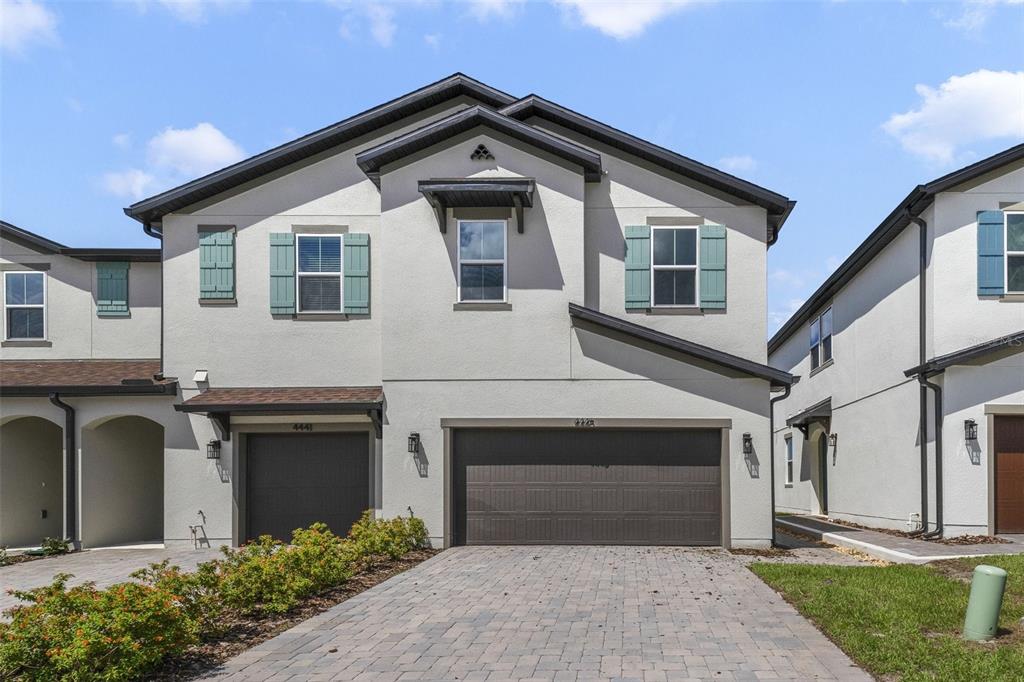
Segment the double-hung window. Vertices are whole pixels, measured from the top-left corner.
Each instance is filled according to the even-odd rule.
[[[833,356],[832,351],[833,321],[832,308],[830,307],[819,316],[812,320],[810,330],[810,355],[811,369],[813,370],[831,361]]]
[[[785,439],[786,450],[785,457],[785,484],[790,485],[793,483],[794,463],[793,438],[787,436]]]
[[[654,307],[696,307],[699,301],[698,254],[699,243],[697,227],[652,227],[652,247],[651,269],[653,298],[652,303]]]
[[[4,278],[4,295],[6,340],[22,340],[45,339],[46,329],[46,316],[45,311],[46,289],[45,272],[6,272]]]
[[[340,313],[342,309],[342,235],[296,235],[296,280],[298,313]]]
[[[463,302],[505,302],[507,298],[507,270],[506,266],[507,246],[507,221],[459,221],[458,282],[458,301]]]
[[[1012,212],[1006,211],[1005,215],[1006,272],[1005,281],[1005,290],[1008,294],[1012,293],[1017,294],[1024,293],[1024,212]]]

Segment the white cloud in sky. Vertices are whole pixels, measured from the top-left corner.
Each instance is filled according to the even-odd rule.
[[[904,149],[931,162],[947,165],[954,163],[958,151],[973,143],[995,139],[1010,138],[1018,140],[1024,138],[1024,72],[979,70],[962,76],[953,76],[937,87],[921,84],[914,87],[922,100],[918,107],[907,112],[894,114],[883,125],[884,131],[898,140]]]
[[[780,328],[804,303],[804,299],[796,298],[785,300],[781,307],[776,307],[769,311],[768,316],[768,333],[771,334]]]
[[[436,51],[440,48],[442,36],[438,33],[433,33],[423,35],[424,43]]]
[[[121,149],[129,149],[131,146],[131,134],[126,132],[116,134],[111,138],[114,145]]]
[[[364,10],[369,21],[370,33],[376,43],[383,47],[390,47],[393,43],[395,33],[397,28],[394,17],[395,13],[393,7],[376,3],[365,5]]]
[[[697,3],[697,0],[649,0],[635,1],[623,0],[553,0],[570,16],[581,23],[619,40],[625,40],[640,35],[652,24],[672,14]]]
[[[504,19],[508,19],[513,17],[525,3],[525,0],[471,0],[467,3],[469,14],[480,21],[485,21],[493,18]]]
[[[944,26],[970,33],[977,33],[986,26],[995,10],[1001,5],[1024,5],[1024,0],[968,0],[961,4],[959,13],[954,16],[946,18],[944,22]]]
[[[112,194],[137,200],[153,192],[206,174],[244,159],[247,153],[240,146],[209,122],[202,122],[191,128],[179,129],[168,127],[150,139],[146,146],[146,168],[136,168],[106,173],[101,180],[101,184],[106,191]],[[130,138],[125,133],[114,136],[114,144],[130,144]]]
[[[718,160],[717,165],[723,169],[732,173],[743,172],[751,172],[757,168],[757,162],[751,155],[736,155],[724,157]]]
[[[40,3],[33,0],[0,0],[0,49],[10,54],[21,55],[33,44],[52,45],[59,41],[56,29],[57,21],[56,15]]]
[[[770,271],[769,279],[778,283],[795,288],[802,288],[805,283],[805,279],[801,274],[787,269],[781,268]]]
[[[188,23],[200,23],[206,20],[208,13],[211,9],[225,11],[247,9],[249,5],[249,0],[156,0],[178,20]]]

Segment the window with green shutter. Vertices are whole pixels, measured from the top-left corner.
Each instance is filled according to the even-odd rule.
[[[370,281],[369,276],[370,258],[369,235],[365,233],[349,233],[344,236],[344,262],[343,266],[344,280],[343,290],[344,304],[344,313],[349,314],[368,315],[370,311]]]
[[[727,230],[724,225],[710,224],[700,225],[700,308],[705,309],[726,309],[726,238]]]
[[[130,313],[128,299],[128,275],[130,266],[129,262],[97,262],[96,266],[97,280],[96,307],[98,317],[128,317]]]
[[[271,233],[270,238],[270,306],[271,314],[280,315],[295,314],[295,236],[291,233]]]
[[[625,227],[625,253],[624,257],[625,267],[625,310],[648,309],[651,305],[651,264],[650,227],[646,225]]]
[[[233,300],[236,296],[235,287],[235,228],[215,228],[205,229],[201,228],[199,234],[200,276],[200,301],[212,302]]]
[[[1006,290],[1005,269],[1004,216],[1002,211],[979,211],[977,215],[977,295],[982,296],[1002,296]]]

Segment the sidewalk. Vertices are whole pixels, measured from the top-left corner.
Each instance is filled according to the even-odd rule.
[[[807,535],[827,543],[859,551],[876,558],[891,562],[920,564],[938,560],[991,555],[1016,554],[1024,552],[1024,544],[1019,537],[1007,538],[1011,542],[1003,544],[948,545],[936,542],[902,537],[872,530],[859,529],[833,523],[819,517],[799,515],[777,516],[776,523],[778,528]]]

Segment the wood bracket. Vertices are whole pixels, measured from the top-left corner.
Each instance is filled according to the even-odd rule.
[[[219,440],[226,441],[230,441],[230,414],[221,412],[210,412],[209,417]]]

